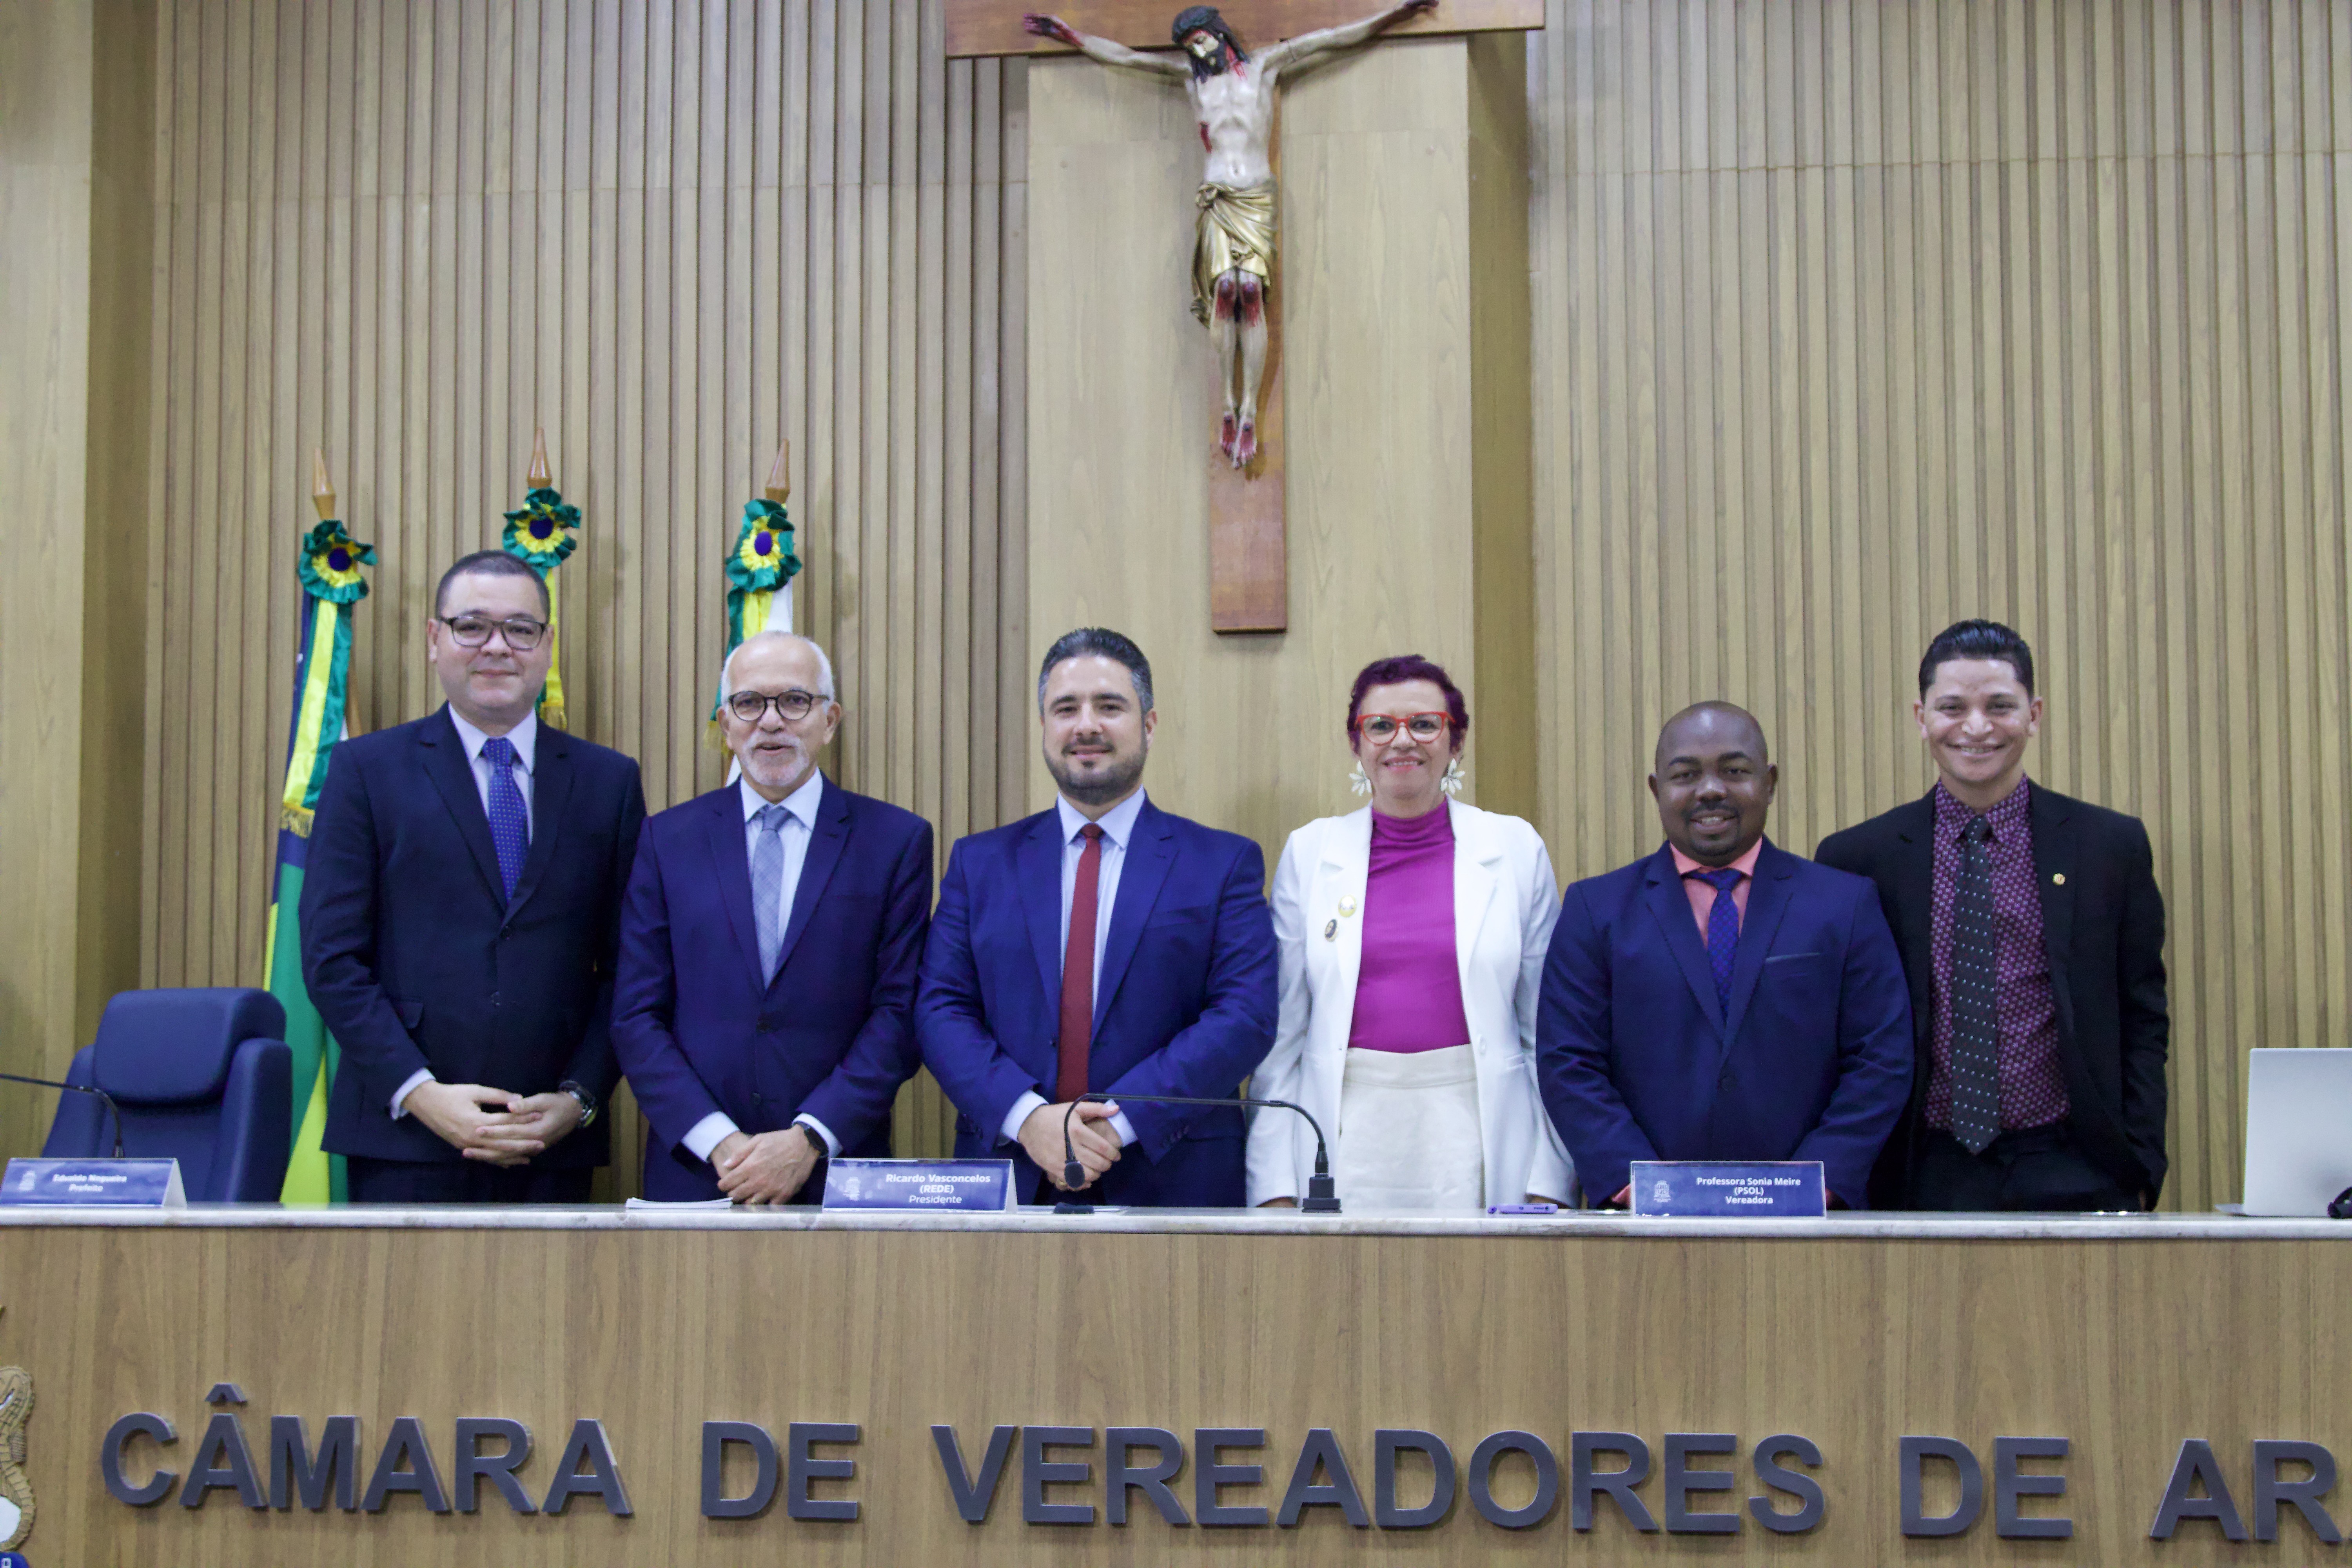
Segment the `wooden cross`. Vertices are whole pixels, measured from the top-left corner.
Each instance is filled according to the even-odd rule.
[[[1278,247],[1266,296],[1267,354],[1260,392],[1256,457],[1240,469],[1203,441],[1208,468],[1211,622],[1217,633],[1281,632],[1287,625],[1282,323],[1285,293],[1280,276],[1285,247]],[[1068,54],[1066,46],[1026,33],[1022,19],[1027,11],[1052,12],[1080,32],[1105,37],[1136,49],[1171,49],[1169,27],[1184,0],[945,0],[946,53],[950,58]],[[1231,0],[1217,8],[1254,50],[1284,38],[1359,19],[1378,0]],[[1541,29],[1544,0],[1442,0],[1435,12],[1404,20],[1383,37],[1447,35],[1478,31]],[[1203,412],[1203,426],[1213,426],[1224,408],[1223,388],[1216,403]],[[1279,181],[1279,132],[1268,151]]]

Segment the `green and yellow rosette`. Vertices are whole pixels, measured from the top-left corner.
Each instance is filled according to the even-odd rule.
[[[583,521],[579,507],[567,503],[555,489],[541,486],[528,491],[523,508],[506,513],[500,546],[509,553],[531,567],[543,582],[579,547],[576,533]],[[549,594],[550,668],[539,705],[539,717],[559,729],[565,726],[565,707],[560,678],[560,637],[555,595],[551,584]]]
[[[794,552],[794,530],[784,504],[770,499],[755,499],[745,502],[740,529],[726,557],[728,638],[720,665],[744,639],[765,630],[791,631],[792,623],[790,582],[803,565]],[[715,693],[711,719],[718,719],[719,703]]]
[[[373,547],[352,540],[340,521],[327,518],[317,524],[302,540],[298,554],[298,575],[305,596],[297,692],[285,785],[281,799],[281,827],[307,838],[331,752],[344,726],[352,640],[349,609],[371,591],[361,568],[375,562]]]

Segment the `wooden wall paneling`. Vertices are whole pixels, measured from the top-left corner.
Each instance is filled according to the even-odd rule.
[[[1472,50],[1518,47],[1447,38],[1387,41],[1286,88],[1284,108],[1285,349],[1290,381],[1287,517],[1295,592],[1289,630],[1279,637],[1214,637],[1209,621],[1205,477],[1193,443],[1214,362],[1183,308],[1187,218],[1200,165],[1196,126],[1167,84],[1104,71],[1081,59],[1032,61],[1035,243],[1030,247],[1029,337],[1041,396],[1033,399],[1030,597],[1038,645],[1071,625],[1108,624],[1131,633],[1155,661],[1160,716],[1149,783],[1161,806],[1255,837],[1271,865],[1299,823],[1352,807],[1339,725],[1347,683],[1368,658],[1414,650],[1443,659],[1480,703],[1482,645],[1472,590],[1481,499],[1495,504],[1498,542],[1527,557],[1522,524],[1507,522],[1508,479],[1528,464],[1503,421],[1479,422],[1471,388],[1492,374],[1523,399],[1528,368],[1489,351],[1508,314],[1498,288],[1493,320],[1476,318],[1476,285],[1491,245],[1524,268],[1524,216],[1499,217],[1499,203],[1524,204],[1525,156],[1507,127],[1524,113],[1524,64],[1481,72]],[[1496,674],[1498,786],[1507,793],[1512,677]],[[1489,798],[1475,735],[1466,757],[1472,799]],[[1506,113],[1477,101],[1497,81],[1517,100]],[[1277,756],[1283,768],[1235,767],[1234,759]],[[1041,764],[1029,798],[1048,798]],[[1507,292],[1525,309],[1524,276]]]
[[[358,615],[353,686],[357,722],[369,729],[422,715],[440,699],[421,651],[432,583],[455,554],[494,544],[536,427],[546,426],[559,487],[588,514],[583,547],[555,576],[573,727],[639,757],[656,809],[719,782],[724,761],[700,742],[724,616],[719,545],[783,437],[794,443],[799,624],[829,642],[853,715],[830,764],[843,782],[918,808],[940,825],[940,847],[1018,803],[1029,738],[1011,669],[1027,664],[1021,564],[1020,177],[1004,177],[1008,66],[965,63],[962,105],[952,104],[937,18],[913,1],[737,0],[622,7],[541,0],[494,10],[416,0],[392,7],[242,0],[216,7],[167,6],[156,21],[154,500],[161,562],[151,601],[141,973],[147,984],[257,982],[295,610],[287,562],[312,445],[326,447],[349,521],[381,549],[373,595]],[[947,1124],[928,1080],[908,1094],[910,1148],[944,1147]]]
[[[1776,834],[1793,847],[1926,786],[1906,711],[1920,639],[1961,612],[2015,616],[2042,651],[2051,709],[2038,773],[2148,820],[2173,917],[2176,1201],[2194,1208],[2236,1190],[2247,1044],[2338,1044],[2352,908],[2325,871],[2345,847],[2326,784],[2347,759],[2334,715],[2347,688],[2342,268],[2352,26],[2339,7],[1672,5],[1555,0],[1528,49],[1539,811],[1563,876],[1596,873],[1645,848],[1656,830],[1641,782],[1654,726],[1673,706],[1721,691],[1756,705],[1790,771]],[[353,672],[362,724],[400,722],[436,701],[419,625],[439,565],[494,536],[534,423],[549,426],[561,486],[589,510],[588,542],[562,573],[566,676],[583,731],[640,755],[657,805],[718,781],[721,759],[697,749],[720,616],[717,539],[783,435],[794,441],[802,624],[832,643],[853,714],[833,763],[845,781],[924,810],[948,844],[1031,804],[1027,62],[946,62],[937,17],[909,0],[630,6],[247,4],[156,16],[152,507],[140,953],[147,982],[257,980],[293,608],[284,572],[310,446],[326,445],[352,521],[383,550]],[[912,1148],[945,1135],[929,1084],[907,1099]]]
[[[0,720],[0,783],[9,830],[0,840],[0,879],[39,894],[9,927],[0,963],[0,1065],[16,1073],[57,1077],[93,1025],[105,992],[137,964],[135,924],[121,921],[122,900],[139,899],[144,737],[127,715],[141,710],[149,640],[126,607],[149,573],[148,449],[149,256],[159,81],[153,7],[5,3],[0,8],[0,274],[8,279],[10,310],[0,322],[0,362],[10,369],[0,393],[0,510],[11,530],[12,570],[0,590],[0,679],[11,695]],[[14,1088],[0,1099],[0,1139],[33,1142],[49,1121],[54,1097]]]
[[[1030,79],[1027,61],[1002,62],[992,80],[999,86],[999,118],[983,121],[983,131],[1001,125],[992,176],[1001,195],[1002,214],[996,278],[1002,312],[995,335],[997,371],[987,384],[1000,406],[997,484],[999,563],[995,602],[1003,607],[998,647],[1003,676],[998,711],[1020,721],[1007,724],[999,737],[997,812],[1000,819],[1015,818],[1025,805],[1036,707],[1034,668],[1044,649],[1034,642],[1033,614],[1026,592],[1030,552],[1029,511],[1032,480],[1028,459],[1028,286]]]
[[[150,490],[156,365],[152,302],[159,228],[154,197],[159,96],[157,7],[144,3],[92,14],[95,25],[89,104],[87,447],[80,459],[86,511],[80,562],[84,614],[79,630],[82,730],[76,781],[79,800],[68,1041],[89,1037],[109,994],[137,982],[142,871],[143,789],[149,773],[143,731],[151,633],[144,614],[131,614],[151,575],[154,531]],[[64,1060],[60,1039],[18,1031],[11,1060],[40,1075]],[[69,634],[52,646],[74,647]]]
[[[1926,787],[1907,714],[1912,661],[1927,635],[1963,613],[2013,618],[2037,645],[2050,706],[2036,775],[2147,819],[2171,912],[2176,1203],[2192,1209],[2234,1194],[2242,1158],[2243,1051],[2251,1044],[2339,1044],[2348,906],[2324,871],[2343,847],[2328,786],[2345,752],[2333,715],[2345,689],[2343,193],[2336,130],[2350,73],[2340,7],[1687,6],[1556,1],[1528,77],[1540,184],[1534,202],[1538,556],[1546,628],[1547,815],[1562,873],[1589,876],[1643,851],[1657,833],[1639,782],[1658,720],[1706,689],[1709,640],[1675,623],[1717,613],[1721,679],[1766,718],[1787,773],[1775,832],[1794,848]],[[1738,181],[1737,205],[1690,197],[1700,163]]]

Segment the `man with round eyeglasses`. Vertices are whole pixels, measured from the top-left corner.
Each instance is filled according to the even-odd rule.
[[[896,1091],[918,1068],[909,1020],[929,917],[933,835],[928,821],[827,780],[817,763],[844,717],[829,658],[812,638],[764,631],[739,644],[721,670],[720,726],[741,773],[735,782],[654,816],[646,825],[624,908],[614,1036],[621,1064],[650,1126],[645,1194],[659,1202],[729,1198],[742,1205],[814,1204],[823,1197],[823,1163],[832,1156],[887,1157]]]
[[[352,1202],[580,1204],[608,1149],[599,1112],[617,1079],[609,1029],[620,899],[646,811],[635,760],[541,724],[535,710],[553,653],[546,585],[526,563],[491,550],[463,557],[443,575],[426,626],[427,656],[447,701],[428,717],[339,744],[314,819],[301,902],[304,975],[312,999],[342,1052],[329,1096],[324,1147],[344,1157]]]

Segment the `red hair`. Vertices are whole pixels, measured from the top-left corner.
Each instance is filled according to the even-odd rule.
[[[1367,692],[1376,687],[1423,679],[1437,685],[1444,694],[1455,742],[1465,740],[1470,722],[1465,696],[1443,667],[1417,653],[1377,659],[1364,668],[1354,679],[1347,717],[1346,734],[1351,748],[1356,741],[1356,721]]]

